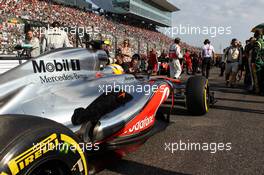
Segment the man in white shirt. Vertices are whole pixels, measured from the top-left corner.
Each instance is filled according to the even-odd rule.
[[[170,46],[169,54],[170,62],[169,66],[170,64],[170,77],[172,78],[179,79],[182,72],[181,64],[180,63],[179,59],[181,59],[183,57],[181,53],[181,48],[179,44],[180,44],[180,38],[176,38],[174,42],[175,43]]]
[[[224,60],[223,60],[226,64],[226,85],[229,86],[229,84],[232,88],[236,82],[236,76],[239,70],[239,67],[242,63],[242,56],[243,54],[241,49],[239,46],[239,42],[237,39],[233,39],[231,42],[231,46],[227,48],[225,53],[224,56]],[[231,75],[231,79],[230,77]]]
[[[45,32],[45,37],[43,43],[43,51],[48,51],[59,48],[68,47],[72,47],[72,45],[70,44],[68,36],[66,32],[60,29],[60,24],[58,22],[54,22],[51,26],[53,27],[49,29],[48,29],[46,33]]]
[[[202,49],[202,59],[203,57],[202,64],[202,75],[205,76],[208,80],[210,73],[212,59],[213,61],[215,56],[215,51],[213,46],[211,45],[209,40],[207,39],[204,41],[204,45]]]
[[[26,37],[25,44],[29,44],[33,47],[30,50],[30,57],[34,57],[32,58],[39,56],[40,54],[40,44],[39,39],[33,36],[33,32],[34,31],[30,30],[26,33]]]

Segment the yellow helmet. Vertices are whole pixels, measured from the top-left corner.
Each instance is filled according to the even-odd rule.
[[[111,64],[107,67],[110,67],[112,70],[114,74],[119,75],[124,74],[124,70],[120,65],[116,64]]]
[[[105,45],[109,45],[110,46],[111,45],[111,41],[109,40],[105,40],[104,43]]]

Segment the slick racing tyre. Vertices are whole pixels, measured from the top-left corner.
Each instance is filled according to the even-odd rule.
[[[195,76],[197,77],[192,77],[188,79],[186,87],[186,102],[187,110],[193,115],[202,115],[206,114],[209,110],[209,90],[208,81],[205,77],[199,76]]]
[[[17,115],[14,116],[6,115],[4,116],[0,116],[0,123],[1,133],[0,138],[2,142],[0,146],[1,150],[0,161],[0,175],[74,175],[87,175],[88,173],[86,158],[82,148],[79,144],[79,142],[74,133],[62,125],[55,122],[37,117]]]

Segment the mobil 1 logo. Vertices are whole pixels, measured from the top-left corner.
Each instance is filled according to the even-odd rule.
[[[72,59],[68,60],[64,59],[60,61],[56,60],[51,61],[39,60],[32,60],[32,64],[34,73],[42,73],[51,72],[74,71],[80,71],[80,61],[77,59]]]

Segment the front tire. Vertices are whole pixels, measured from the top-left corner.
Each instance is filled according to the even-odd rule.
[[[88,175],[87,160],[83,148],[81,148],[79,139],[77,137],[73,132],[64,126],[53,121],[37,117],[20,115],[6,115],[4,116],[0,116],[0,127],[4,131],[0,137],[1,140],[9,140],[6,142],[2,142],[2,151],[0,157],[0,174],[27,175],[73,175]],[[6,139],[11,138],[13,139]]]
[[[209,88],[208,81],[205,77],[201,76],[196,76],[188,79],[186,87],[186,102],[187,110],[193,115],[202,115],[206,114],[209,110]]]
[[[44,163],[43,163],[34,169],[30,173],[30,175],[71,175],[71,170],[63,163],[59,161],[51,160]]]

